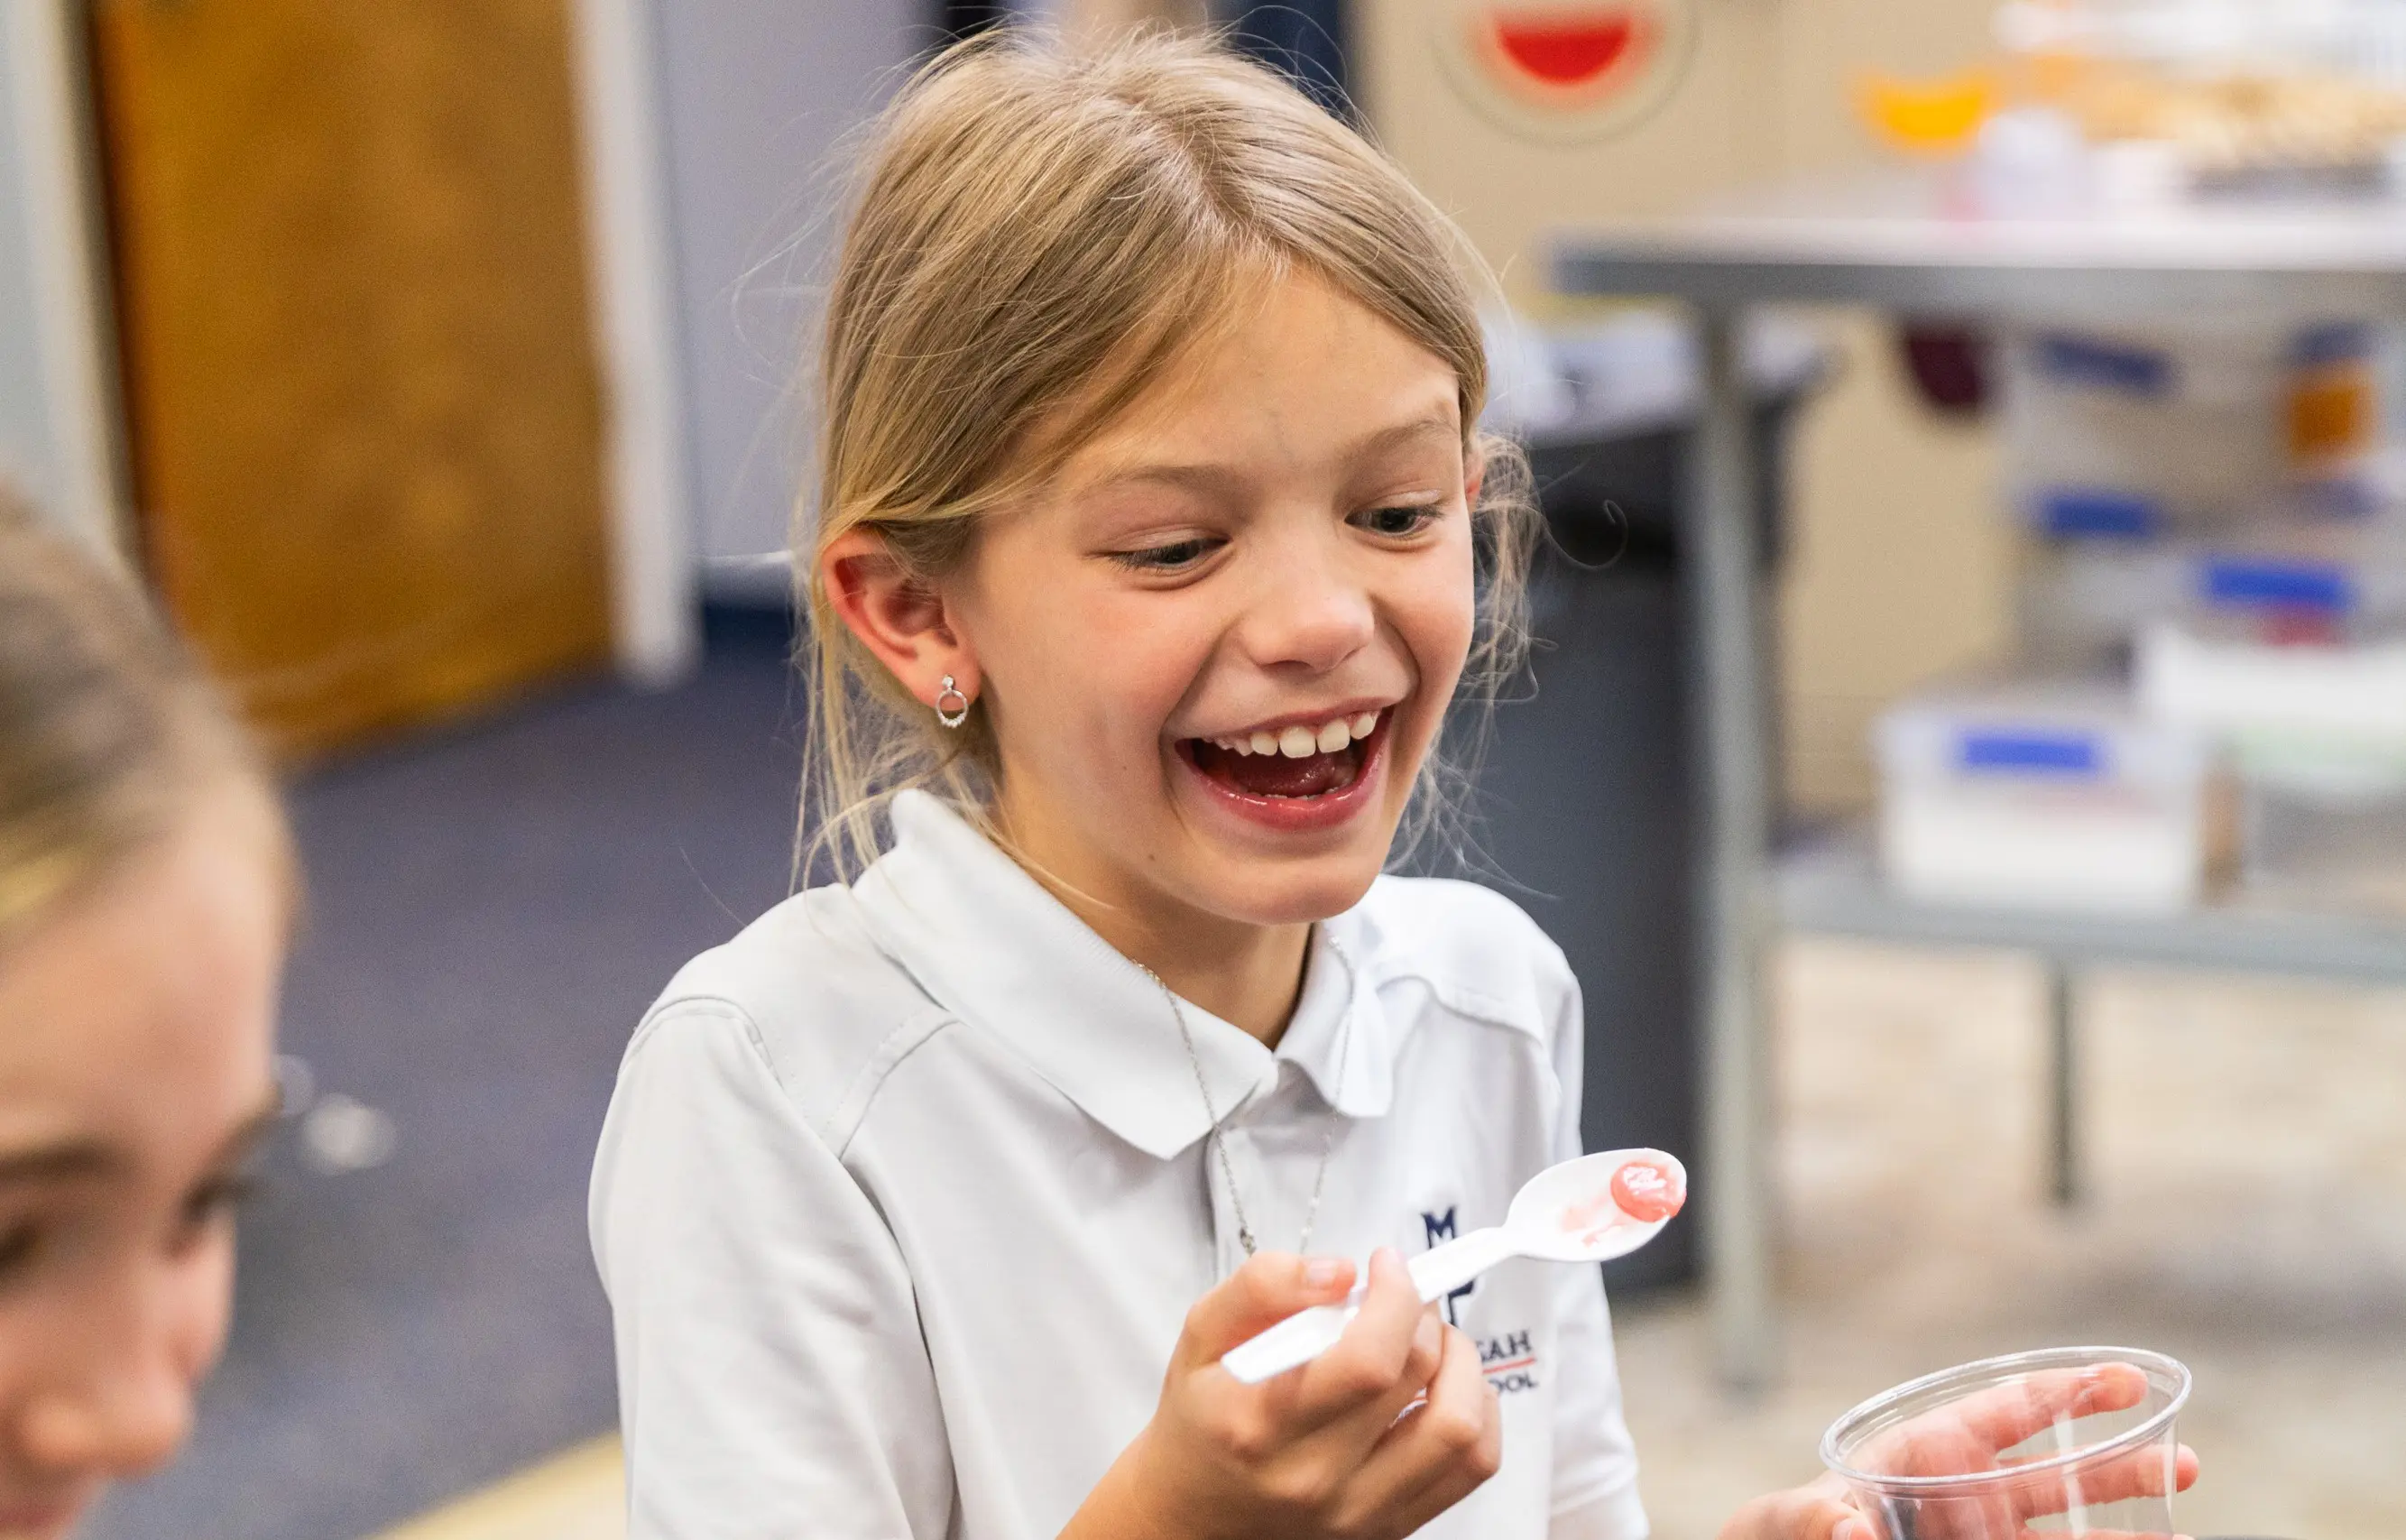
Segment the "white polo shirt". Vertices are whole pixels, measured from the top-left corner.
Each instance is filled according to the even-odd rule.
[[[851,887],[821,887],[788,901],[682,970],[634,1033],[602,1137],[589,1203],[593,1245],[614,1313],[634,1540],[1052,1540],[1152,1413],[1185,1311],[1243,1260],[1195,1073],[1160,989],[956,814],[931,797],[910,793],[894,804],[895,847]],[[1498,1222],[1525,1177],[1578,1151],[1579,995],[1561,954],[1511,902],[1472,884],[1386,878],[1353,910],[1316,927],[1299,1005],[1275,1053],[1226,1021],[1186,1008],[1248,1215],[1265,1249],[1294,1248],[1326,1136],[1335,1133],[1312,1250],[1362,1258],[1382,1243],[1413,1254],[1442,1236]],[[1598,1270],[1515,1260],[1450,1304],[1501,1393],[1505,1457],[1498,1476],[1421,1533],[1451,1540],[1638,1540],[1646,1533]]]

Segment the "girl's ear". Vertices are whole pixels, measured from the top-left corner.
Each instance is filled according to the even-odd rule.
[[[909,575],[878,533],[856,528],[837,536],[821,554],[820,580],[830,606],[850,631],[915,699],[934,711],[947,675],[961,694],[973,700],[979,693],[981,677],[974,653],[958,630],[941,593]]]

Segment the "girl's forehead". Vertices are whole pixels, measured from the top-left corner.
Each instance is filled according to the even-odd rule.
[[[283,900],[274,869],[238,840],[238,831],[206,827],[171,838],[0,951],[0,1154],[12,1137],[99,1138],[118,1146],[167,1145],[219,1137],[256,1110],[270,1087],[275,979],[282,950]]]
[[[1063,459],[1061,478],[1071,485],[1107,480],[1165,461],[1206,460],[1249,440],[1274,439],[1292,450],[1340,454],[1424,431],[1460,444],[1460,382],[1451,368],[1360,302],[1312,275],[1298,272],[1276,279],[1271,293],[1254,295],[1174,352],[1150,387]]]

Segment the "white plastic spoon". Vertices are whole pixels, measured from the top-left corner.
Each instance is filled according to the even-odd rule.
[[[1633,1149],[1588,1155],[1553,1166],[1528,1180],[1511,1201],[1504,1225],[1477,1230],[1417,1255],[1407,1268],[1424,1304],[1451,1293],[1497,1263],[1517,1256],[1572,1263],[1601,1263],[1630,1253],[1652,1239],[1682,1207],[1688,1186],[1682,1163],[1659,1150]],[[1247,1340],[1224,1355],[1220,1363],[1240,1381],[1254,1384],[1309,1362],[1337,1343],[1366,1293],[1366,1285],[1356,1288],[1344,1303],[1309,1307]]]

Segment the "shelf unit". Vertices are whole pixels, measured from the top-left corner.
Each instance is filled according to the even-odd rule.
[[[2338,912],[2313,912],[2238,900],[2212,903],[2190,911],[2157,916],[2060,911],[1959,907],[1915,901],[1897,895],[1879,879],[1867,832],[1852,830],[1803,842],[1781,855],[1775,875],[1778,916],[1788,930],[1914,944],[2010,950],[2030,953],[2067,970],[2113,966],[2294,976],[2383,986],[2406,986],[2406,922]]]
[[[2015,947],[2050,959],[2056,977],[2058,1191],[2073,1190],[2071,973],[2100,963],[2244,968],[2365,982],[2406,982],[2406,941],[2361,920],[2223,908],[2164,923],[1936,910],[1902,904],[1878,891],[1860,847],[1802,852],[1775,870],[1774,719],[1766,674],[1768,607],[1757,514],[1763,470],[1737,356],[1745,312],[1758,304],[1837,304],[1942,318],[2073,322],[2239,313],[2311,319],[2406,315],[2406,209],[2375,203],[2223,205],[2031,218],[1984,217],[1944,171],[1778,189],[1680,215],[1562,233],[1551,253],[1554,287],[1571,295],[1684,300],[1694,317],[1706,389],[1690,453],[1681,539],[1693,671],[1699,1008],[1705,1100],[1699,1176],[1714,1335],[1723,1378],[1736,1386],[1766,1382],[1777,1358],[1772,1274],[1771,1104],[1762,985],[1764,950],[1777,925],[1929,943]]]

